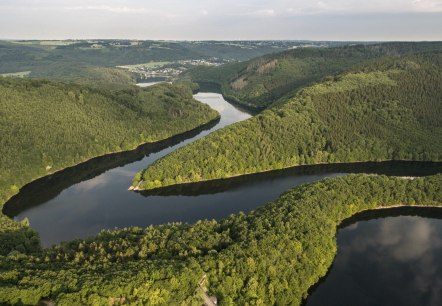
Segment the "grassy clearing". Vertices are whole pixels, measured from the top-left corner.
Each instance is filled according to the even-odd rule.
[[[21,78],[26,77],[30,75],[31,71],[24,71],[20,72],[8,73],[0,74],[0,76],[7,77],[19,77]]]
[[[152,61],[150,62],[138,64],[130,65],[116,66],[119,68],[127,69],[140,68],[158,68],[162,67],[171,63],[170,61]]]

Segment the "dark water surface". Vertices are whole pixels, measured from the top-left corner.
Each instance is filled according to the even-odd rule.
[[[429,209],[402,208],[390,210],[364,213],[354,217],[339,230],[337,235],[338,253],[328,274],[315,288],[305,304],[309,306],[382,305],[404,305],[411,306],[426,305],[437,306],[442,305],[442,209]]]

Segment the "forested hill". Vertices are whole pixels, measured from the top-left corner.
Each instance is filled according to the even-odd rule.
[[[442,175],[411,179],[371,175],[351,175],[321,181],[300,186],[284,194],[278,199],[248,214],[241,213],[220,221],[199,221],[194,224],[172,224],[120,230],[105,231],[96,237],[62,244],[49,249],[26,252],[13,251],[7,256],[0,252],[0,304],[13,304],[36,305],[42,297],[59,305],[202,305],[198,284],[203,275],[207,275],[206,285],[210,294],[216,296],[220,305],[300,305],[303,299],[307,297],[308,289],[324,276],[332,263],[337,247],[335,238],[337,227],[342,221],[360,211],[398,205],[415,205],[442,206]]]
[[[97,156],[112,152],[133,149],[142,143],[158,141],[200,126],[218,117],[218,113],[207,106],[193,99],[190,89],[166,84],[147,88],[129,87],[124,90],[113,92],[95,89],[83,86],[52,82],[0,77],[0,129],[2,133],[0,139],[0,206],[9,197],[18,191],[20,187],[34,179]]]
[[[366,161],[399,160],[440,161],[442,157],[442,52],[432,52],[416,55],[376,59],[338,76],[327,78],[322,82],[304,89],[284,104],[273,107],[246,121],[232,125],[184,147],[157,161],[136,176],[134,183],[145,189],[149,189],[176,184],[223,178],[307,164]]]
[[[269,106],[278,99],[326,76],[342,72],[357,63],[362,63],[370,59],[386,56],[397,56],[426,51],[442,50],[442,42],[424,42],[418,43],[398,42],[367,45],[355,45],[333,48],[299,48],[279,53],[266,55],[246,62],[228,64],[218,67],[198,67],[186,73],[183,77],[189,77],[199,83],[214,83],[220,85],[223,95],[229,100],[249,107],[261,109]]]

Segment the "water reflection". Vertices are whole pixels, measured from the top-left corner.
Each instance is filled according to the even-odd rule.
[[[310,306],[319,305],[442,305],[442,219],[442,209],[412,209],[393,210],[393,216],[367,221],[358,221],[340,229],[337,236],[338,253],[327,276],[317,287],[307,301],[306,305]],[[419,215],[409,216],[400,215],[411,213]],[[373,216],[371,212],[371,216],[365,215],[362,219]],[[389,214],[388,210],[380,214]],[[423,217],[431,214],[432,218]]]

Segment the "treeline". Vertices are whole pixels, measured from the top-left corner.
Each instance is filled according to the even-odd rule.
[[[326,76],[342,72],[354,65],[368,60],[385,56],[398,56],[415,53],[442,50],[442,43],[438,42],[410,43],[397,43],[370,44],[366,45],[354,45],[332,48],[299,48],[275,54],[266,55],[246,62],[229,64],[218,67],[197,67],[185,74],[186,77],[190,77],[197,82],[212,82],[220,85],[224,96],[230,101],[259,109],[266,108],[277,100],[296,91],[303,87],[321,79]]]
[[[132,149],[143,143],[162,140],[195,128],[217,118],[218,114],[208,106],[193,99],[190,89],[183,86],[175,86],[164,84],[142,89],[134,86],[118,91],[111,91],[61,83],[10,78],[0,78],[0,204],[17,192],[20,187],[34,179],[47,175],[57,170],[77,164],[91,158],[108,153]]]
[[[109,90],[121,90],[126,88],[130,85],[135,85],[136,76],[128,71],[112,67],[102,67],[83,64],[79,64],[74,62],[64,62],[62,61],[53,63],[43,66],[34,68],[30,75],[30,78],[56,80],[56,81],[69,82],[90,87]]]
[[[371,175],[350,175],[303,185],[287,192],[278,199],[248,214],[241,213],[220,221],[199,221],[193,224],[172,224],[149,227],[145,229],[131,228],[103,232],[94,238],[66,243],[44,250],[13,252],[6,256],[0,256],[0,302],[10,304],[35,304],[42,298],[54,300],[59,305],[95,304],[184,305],[201,305],[201,297],[196,289],[203,274],[207,275],[209,292],[217,297],[220,305],[299,305],[307,296],[307,290],[325,275],[333,260],[337,249],[335,238],[337,227],[343,220],[361,211],[397,205],[442,206],[442,175],[410,179]]]
[[[318,84],[303,89],[294,97],[282,104],[266,110],[249,120],[229,126],[178,150],[159,160],[137,175],[134,184],[141,182],[140,188],[148,189],[177,184],[223,178],[308,164],[367,161],[396,160],[441,161],[442,147],[442,52],[432,52],[419,55],[385,58],[371,61],[338,76],[328,77]]]
[[[16,222],[8,217],[1,213],[0,214],[0,256],[5,256],[9,254],[20,253],[28,254],[29,253],[33,253],[41,250],[40,239],[37,233],[29,227],[29,221],[26,219],[20,222]]]

